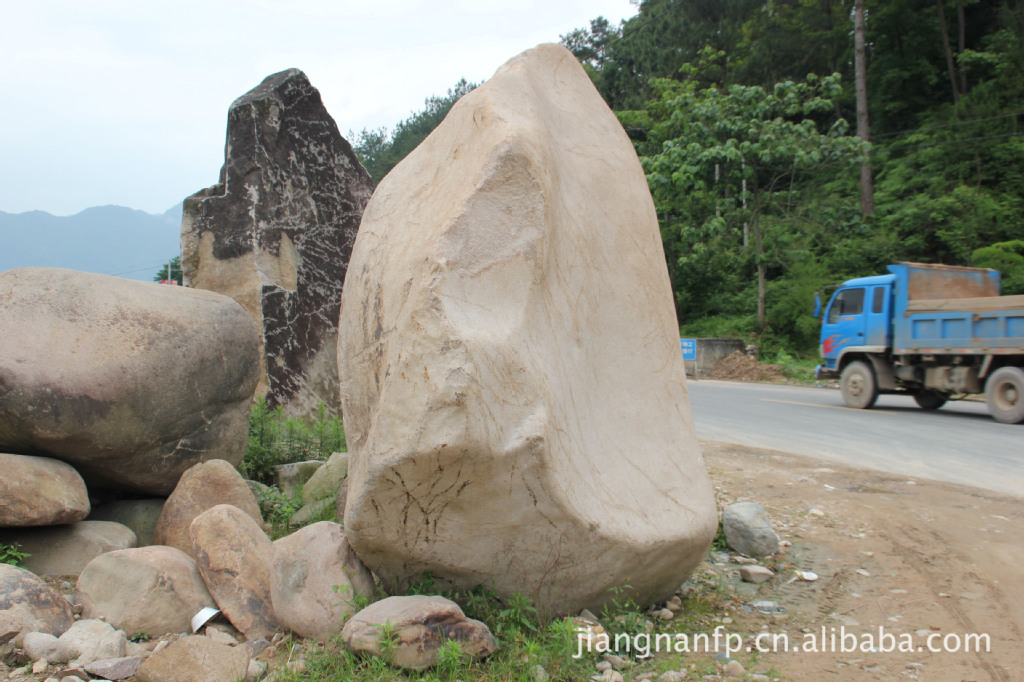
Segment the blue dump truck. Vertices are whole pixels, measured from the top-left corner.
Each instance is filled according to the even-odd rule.
[[[948,400],[971,394],[984,393],[989,412],[999,423],[1024,423],[1024,295],[1000,296],[1000,276],[996,270],[910,263],[887,266],[890,274],[848,280],[834,292],[823,316],[819,350],[824,362],[817,370],[818,379],[839,378],[843,399],[851,408],[871,408],[880,393],[911,395],[923,409],[936,410]],[[821,313],[820,299],[816,297],[815,316]]]

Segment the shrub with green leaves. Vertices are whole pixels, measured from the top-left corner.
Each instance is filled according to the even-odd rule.
[[[268,485],[274,483],[274,467],[281,464],[310,460],[326,460],[333,452],[346,451],[345,435],[340,417],[328,414],[323,403],[319,407],[316,416],[312,418],[287,417],[280,406],[269,408],[264,400],[260,398],[254,406],[251,414],[248,444],[242,467],[244,476]]]

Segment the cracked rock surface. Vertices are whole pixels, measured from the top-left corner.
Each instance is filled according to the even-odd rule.
[[[401,589],[428,570],[440,584],[467,590],[483,583],[507,598],[521,593],[547,612],[570,612],[599,607],[627,584],[638,603],[669,597],[706,553],[717,524],[712,489],[692,424],[671,290],[654,209],[642,169],[626,134],[569,51],[547,44],[516,57],[454,107],[445,121],[381,183],[366,209],[343,291],[338,355],[344,418],[350,456],[345,526],[352,548],[389,588]]]

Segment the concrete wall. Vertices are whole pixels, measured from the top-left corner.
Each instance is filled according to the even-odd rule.
[[[725,357],[736,351],[744,351],[747,345],[744,341],[735,339],[698,338],[697,342],[696,379],[706,377],[711,368],[718,362]],[[694,361],[685,361],[687,377],[694,377]]]

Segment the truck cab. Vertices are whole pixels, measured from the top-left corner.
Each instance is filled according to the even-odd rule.
[[[842,365],[842,357],[848,353],[884,353],[891,345],[891,320],[892,295],[895,275],[885,275],[859,278],[847,281],[835,292],[824,315],[821,333],[820,354],[824,361],[824,370],[838,372]]]

